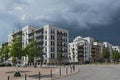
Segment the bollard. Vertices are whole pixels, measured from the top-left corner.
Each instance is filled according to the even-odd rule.
[[[40,80],[41,76],[40,71],[39,74],[39,80]]]
[[[75,69],[76,71],[76,66],[74,67]]]
[[[70,66],[71,72],[72,74],[72,66]]]
[[[75,70],[75,65],[73,65],[73,73]]]
[[[68,73],[68,67],[66,67],[66,76]]]
[[[61,67],[59,70],[59,74],[61,77]]]
[[[50,76],[51,80],[52,80],[52,70],[50,70]]]
[[[8,75],[8,80],[9,80],[9,76]]]
[[[27,80],[27,74],[25,74],[25,80]]]

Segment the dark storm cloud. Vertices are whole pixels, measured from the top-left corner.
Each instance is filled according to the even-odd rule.
[[[14,29],[14,26],[19,23],[23,26],[24,25],[29,24],[33,25],[40,26],[47,24],[50,24],[59,26],[66,29],[70,30],[70,38],[72,39],[78,35],[87,36],[92,36],[101,40],[105,40],[109,39],[108,41],[112,42],[113,43],[117,43],[120,41],[116,42],[113,42],[113,38],[120,40],[120,38],[118,38],[118,34],[116,38],[115,36],[117,35],[112,30],[116,31],[116,28],[118,31],[120,24],[119,25],[120,19],[119,20],[120,15],[120,0],[43,0],[5,0],[0,3],[0,16],[2,16],[2,18],[0,18],[0,20],[2,24],[1,26],[6,26],[3,28],[4,27],[0,27],[0,36],[2,36],[4,32],[2,31],[5,27],[6,29],[5,33],[6,31],[10,32],[10,30]],[[111,31],[110,33],[114,33],[107,36],[108,32]],[[100,31],[101,33],[102,31],[102,35],[107,35],[102,37],[101,36]],[[4,15],[2,14],[3,12],[4,14]],[[107,38],[107,39],[104,38],[108,37]]]

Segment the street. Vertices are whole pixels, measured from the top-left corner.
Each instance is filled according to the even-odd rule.
[[[78,66],[80,70],[81,71],[77,74],[67,77],[60,79],[61,80],[120,80],[120,65],[82,65]]]

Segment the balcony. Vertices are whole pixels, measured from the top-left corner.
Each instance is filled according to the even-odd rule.
[[[37,34],[39,33],[35,34],[35,37],[42,36],[43,36],[43,33],[41,33]]]

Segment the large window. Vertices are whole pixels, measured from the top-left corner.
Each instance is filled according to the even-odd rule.
[[[47,46],[47,41],[45,41],[45,46]]]
[[[53,35],[51,35],[51,40],[55,40],[55,36]]]
[[[45,49],[45,52],[47,52],[47,46]]]
[[[55,34],[55,32],[52,28],[51,30],[51,34]]]
[[[47,31],[45,31],[45,34],[47,34]]]
[[[51,52],[55,52],[55,47],[51,47]]]
[[[51,46],[55,46],[55,42],[53,41],[51,41]]]
[[[47,35],[45,35],[45,40],[47,40]]]
[[[51,58],[55,58],[55,54],[53,53],[51,53]]]

